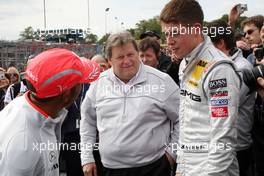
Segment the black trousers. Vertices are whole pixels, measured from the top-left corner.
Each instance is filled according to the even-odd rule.
[[[259,130],[257,134],[253,136],[253,148],[254,154],[255,172],[255,176],[264,176],[264,127],[263,125],[263,129]]]
[[[237,151],[237,158],[239,166],[239,170],[240,176],[252,176],[253,174],[253,154],[252,147],[249,148],[245,150]]]
[[[167,159],[166,154],[159,159],[153,163],[150,164],[145,166],[132,168],[116,169],[104,168],[104,172],[103,176],[170,176],[171,174],[171,167],[169,162]]]
[[[100,155],[99,150],[95,150],[94,149],[93,154],[95,160],[97,171],[97,176],[103,176],[103,168],[104,170],[103,164],[102,164]]]
[[[66,170],[67,176],[82,176],[84,175],[82,169],[80,155],[80,151],[78,150],[69,150],[71,149],[62,151],[62,157],[65,161],[66,166]],[[64,135],[64,142],[70,145],[72,143],[79,144],[80,140],[80,136],[78,131]]]

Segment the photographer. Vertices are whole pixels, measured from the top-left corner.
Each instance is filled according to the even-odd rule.
[[[263,133],[264,125],[264,81],[263,77],[264,69],[264,62],[263,51],[264,51],[263,47],[254,50],[254,54],[256,58],[256,64],[259,66],[255,67],[256,71],[258,69],[260,74],[256,75],[255,78],[257,78],[257,84],[258,82],[257,89],[258,95],[256,100],[255,107],[254,111],[255,111],[254,123],[253,130],[253,142],[255,162],[256,176],[264,175],[264,167],[263,169],[264,161],[263,162],[264,154],[264,131]],[[264,25],[263,27],[262,25],[260,37],[261,35],[262,44],[264,44]]]
[[[261,44],[261,28],[263,24],[264,20],[264,16],[260,15],[255,15],[257,16],[253,16],[249,18],[248,18],[242,22],[241,26],[242,26],[244,32],[245,38],[248,42],[247,42],[253,50],[259,45]],[[247,58],[247,60],[251,62],[254,66],[256,64],[254,55],[252,52]]]
[[[262,44],[260,45],[255,49],[254,50],[254,55],[256,59],[256,64],[259,65],[264,65],[264,58],[263,60],[264,56],[263,57],[264,53],[264,46],[263,48],[264,44],[264,22],[260,32],[260,36]],[[263,77],[259,77],[258,79],[257,77],[258,87],[258,93],[262,98],[263,100],[264,98],[264,79]]]

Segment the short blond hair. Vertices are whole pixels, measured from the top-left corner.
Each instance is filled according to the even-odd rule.
[[[113,47],[117,47],[125,45],[129,43],[132,43],[136,51],[138,52],[138,48],[137,44],[135,40],[132,36],[130,32],[126,31],[124,31],[122,32],[110,35],[108,39],[107,40],[105,50],[105,54],[107,59],[111,58],[112,56],[112,49]]]

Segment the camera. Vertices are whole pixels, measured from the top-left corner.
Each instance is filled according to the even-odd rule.
[[[259,45],[261,46],[258,46],[254,52],[255,56],[258,61],[261,61],[263,59],[264,55],[264,49],[263,45]]]
[[[243,70],[243,79],[245,83],[249,88],[249,89],[253,91],[254,90],[256,90],[257,84],[257,79],[258,77],[262,77],[263,79],[264,75],[264,65],[259,65],[255,67],[251,70],[246,70],[248,69]]]
[[[0,72],[0,80],[6,79],[5,78],[5,73],[4,72]]]
[[[239,14],[241,14],[248,10],[247,5],[248,4],[239,4],[237,7],[237,12],[238,10]]]

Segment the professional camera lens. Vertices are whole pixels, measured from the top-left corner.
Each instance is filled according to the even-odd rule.
[[[264,77],[264,65],[259,65],[255,67],[251,70],[243,70],[243,79],[245,83],[249,88],[251,90],[256,90],[257,80],[258,77]]]

